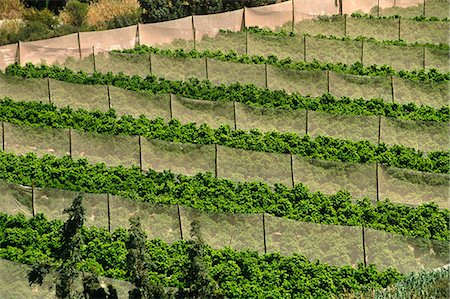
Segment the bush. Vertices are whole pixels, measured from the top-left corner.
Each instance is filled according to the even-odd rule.
[[[177,1],[155,0],[139,0],[141,6],[144,10],[142,17],[145,23],[152,22],[157,22],[180,18],[194,14],[208,14],[222,12],[239,9],[245,6],[249,7],[266,5],[275,3],[277,0],[242,0],[238,1],[224,0],[195,0]]]
[[[103,27],[114,28],[136,24],[140,21],[141,9],[138,0],[98,0],[100,1],[90,4],[86,22],[90,26],[94,26],[98,28],[105,28]]]
[[[70,0],[64,8],[64,9],[61,13],[60,17],[62,21],[66,24],[73,25],[79,27],[81,27],[85,22],[88,11],[89,6],[88,5],[77,0]]]
[[[46,9],[40,10],[34,9],[30,9],[25,12],[23,17],[25,21],[27,21],[31,23],[33,22],[40,23],[44,24],[48,29],[53,29],[58,23],[58,21],[55,16],[50,10]]]
[[[16,19],[21,18],[25,10],[24,6],[21,2],[20,0],[1,0],[0,3],[0,20],[7,19]]]

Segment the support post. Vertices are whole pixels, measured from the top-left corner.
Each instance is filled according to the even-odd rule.
[[[73,158],[72,149],[72,130],[73,129],[69,128],[69,152],[70,158]]]
[[[423,0],[423,13],[422,11],[424,17],[425,15],[426,17],[426,0]]]
[[[290,162],[291,174],[292,188],[296,187],[295,186],[294,170],[293,165],[293,155],[294,154],[290,153]]]
[[[379,182],[379,165],[377,161],[376,163],[376,195],[377,203],[380,199],[380,195],[379,197],[380,190],[378,189],[380,189]]]
[[[236,101],[233,101],[233,110],[234,126],[234,130],[237,130],[237,116],[236,105]]]
[[[343,14],[343,10],[342,3],[344,1],[340,0],[339,1],[339,14],[342,15]]]
[[[107,90],[108,104],[108,108],[111,109],[111,102],[110,91],[110,87],[108,83],[107,86]]]
[[[306,43],[306,34],[303,35],[304,50],[303,48],[304,52],[303,50],[304,54],[303,52],[304,56],[304,62],[308,61],[307,60],[307,51],[305,50],[307,50],[306,46],[307,48]]]
[[[291,32],[294,33],[295,17],[295,7],[294,0],[291,0],[292,6],[292,21]]]
[[[363,66],[364,52],[364,40],[362,40],[361,43],[361,63]]]
[[[218,178],[218,147],[216,143],[215,145],[215,164],[214,162],[215,168],[215,178]]]
[[[396,102],[395,101],[394,83],[393,77],[391,74],[390,78],[391,84],[391,93],[392,103]]]
[[[398,28],[398,40],[401,40],[401,18],[399,15]]]
[[[346,38],[347,34],[347,15],[344,15],[344,35]]]
[[[136,46],[140,46],[140,23],[138,23],[137,26],[136,31],[136,35],[135,46],[138,45]]]
[[[264,254],[268,253],[267,252],[267,248],[266,233],[265,217],[265,213],[262,214],[263,230],[263,234],[264,250]]]
[[[245,54],[248,55],[248,32],[246,29],[245,34]]]
[[[2,151],[5,151],[5,128],[3,120],[1,123],[2,129]]]
[[[381,125],[382,117],[383,116],[379,115],[378,120],[378,132],[377,143],[379,146],[381,139]]]
[[[19,65],[22,65],[22,60],[21,55],[22,57],[21,52],[22,52],[21,49],[21,42],[19,39],[18,44],[18,61]]]
[[[178,221],[179,221],[180,237],[181,240],[185,239],[183,237],[182,221],[181,220],[181,213],[180,208],[178,203],[177,205]]]
[[[265,88],[268,88],[268,67],[266,62],[265,65]]]
[[[308,133],[308,123],[309,119],[308,121],[309,115],[309,111],[310,110],[306,109],[306,119],[305,123],[306,121],[305,132],[306,136]]]
[[[81,44],[80,33],[78,30],[77,35],[77,40],[78,44],[79,56],[80,60],[82,59],[82,55]]]
[[[327,70],[327,93],[330,93],[330,72],[331,71]]]
[[[92,46],[93,60],[94,73],[95,71],[96,73],[96,63],[95,54],[95,50],[94,46]]]
[[[143,163],[142,146],[142,139],[141,135],[138,135],[138,139],[139,153],[139,162],[140,170],[143,171]]]
[[[32,215],[34,218],[36,214],[35,205],[35,183],[36,182],[32,181],[31,192],[31,197],[32,211]]]
[[[150,75],[152,75],[152,54],[153,53],[149,52],[149,67]]]
[[[173,111],[172,104],[172,100],[174,96],[171,92],[170,97],[169,106],[170,114],[170,118],[172,121],[173,117]]]
[[[194,11],[193,14],[191,16],[191,22],[193,34],[193,47],[195,51],[196,48],[196,33],[194,21]],[[194,9],[195,11],[195,6]]]
[[[108,218],[107,216],[108,220],[108,230],[111,234],[111,218],[110,201],[110,195],[109,193],[105,194],[107,195],[107,212]]]
[[[362,229],[362,243],[363,251],[364,263],[364,267],[367,267],[367,257],[366,252],[365,235],[365,229],[363,224]]]
[[[48,95],[48,99],[50,104],[52,103],[51,99],[51,95],[50,84],[49,78],[47,75],[47,83]]]
[[[426,67],[426,48],[427,47],[423,46],[422,57],[422,66],[424,70]]]
[[[209,76],[208,63],[208,58],[209,57],[205,56],[205,71],[206,79],[209,80]]]

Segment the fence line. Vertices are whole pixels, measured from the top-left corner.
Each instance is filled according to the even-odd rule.
[[[68,105],[75,109],[83,108],[88,110],[99,109],[105,111],[110,108],[115,109],[118,115],[130,115],[137,117],[144,115],[150,118],[163,117],[167,121],[174,118],[178,119],[183,123],[194,122],[198,124],[204,123],[214,128],[227,123],[231,128],[245,130],[258,129],[263,132],[277,131],[283,133],[309,134],[314,137],[319,135],[356,141],[368,140],[373,143],[383,142],[389,145],[399,144],[426,152],[433,151],[447,151],[449,140],[448,129],[446,123],[403,120],[380,116],[357,116],[337,115],[318,111],[274,109],[249,106],[241,103],[231,102],[221,102],[189,99],[173,95],[161,95],[164,100],[159,100],[158,96],[151,96],[110,86],[94,85],[81,85],[46,79],[45,85],[38,79],[20,79],[12,77],[0,77],[0,98],[9,97],[21,101],[37,100],[48,101],[58,107],[64,107]],[[391,95],[394,87],[392,76],[389,85]],[[327,79],[329,84],[329,78],[332,73],[328,73]],[[305,122],[299,122],[304,118]]]
[[[86,193],[83,203],[86,209],[86,225],[102,227],[111,231],[119,226],[125,228],[131,216],[140,216],[144,231],[152,238],[159,238],[168,243],[191,238],[184,235],[184,227],[196,219],[200,221],[202,232],[206,242],[216,248],[228,246],[236,250],[255,250],[260,253],[279,252],[286,255],[297,253],[303,254],[311,260],[316,260],[338,266],[349,265],[356,266],[360,263],[375,263],[379,269],[394,267],[403,272],[416,271],[420,269],[432,269],[447,263],[449,242],[398,235],[366,228],[365,226],[358,227],[310,223],[275,217],[264,213],[258,214],[238,214],[210,213],[177,205],[155,204],[126,199],[108,194],[92,194]],[[0,181],[0,196],[2,200],[1,211],[10,214],[24,213],[29,216],[44,213],[48,218],[65,220],[62,210],[70,205],[77,192],[46,188],[36,188],[33,183],[31,187]],[[393,255],[383,256],[383,251],[392,249]],[[112,227],[112,220],[117,224]],[[28,207],[28,201],[33,207]],[[117,223],[119,216],[121,223]]]
[[[289,16],[285,21],[290,22],[307,20],[322,15],[334,15],[337,11],[333,1],[329,0],[315,5],[311,3],[304,3],[300,0],[291,0],[301,2],[296,5],[286,5],[282,3],[272,5],[265,7],[249,8],[206,16],[193,16],[171,21],[142,25],[142,24],[104,31],[86,32],[77,33],[50,39],[24,43],[20,42],[16,45],[7,45],[0,48],[0,69],[16,61],[21,64],[49,59],[53,62],[69,57],[80,58],[85,48],[95,47],[101,52],[109,51],[115,49],[125,49],[144,44],[150,45],[169,43],[178,38],[189,37],[195,44],[203,36],[197,36],[194,30],[203,30],[214,35],[218,33],[219,29],[227,29],[237,31],[243,28],[243,22],[247,28],[256,25],[261,27],[265,25],[274,29],[279,22],[272,23],[266,20],[272,16],[274,20],[279,20],[280,12]],[[438,26],[430,31],[431,36],[435,36],[436,31],[442,30],[442,38],[447,39],[447,26]],[[21,50],[25,47],[31,49],[28,54],[31,58],[26,58],[26,52]],[[346,11],[348,13],[358,10],[356,6]],[[428,40],[425,42],[446,42],[443,40]],[[293,6],[300,10],[292,10]],[[377,6],[376,2],[370,5]],[[423,34],[421,38],[429,35]],[[421,28],[416,28],[413,33]],[[403,38],[409,39],[409,35]],[[36,53],[38,57],[33,58]],[[264,11],[261,16],[261,9]],[[252,17],[257,19],[252,21]],[[191,33],[187,33],[190,29]],[[62,45],[66,45],[65,49]]]
[[[24,127],[2,122],[4,148],[4,152],[12,152],[19,155],[34,152],[38,155],[51,154],[57,156],[69,154],[72,159],[86,158],[92,163],[104,163],[108,166],[119,166],[130,167],[137,164],[142,169],[153,169],[157,171],[171,170],[176,173],[192,176],[200,172],[212,172],[216,177],[236,181],[260,181],[270,184],[282,183],[286,186],[291,186],[293,182],[305,184],[313,192],[320,191],[327,194],[333,194],[342,189],[349,191],[354,198],[368,197],[374,200],[389,198],[393,202],[411,205],[417,205],[432,201],[444,208],[448,208],[448,198],[449,176],[445,174],[429,173],[368,163],[353,163],[317,160],[288,154],[258,152],[215,145],[211,146],[207,145],[183,144],[148,139],[137,136],[121,136],[80,132],[70,129],[66,130]],[[269,170],[266,165],[272,166]]]

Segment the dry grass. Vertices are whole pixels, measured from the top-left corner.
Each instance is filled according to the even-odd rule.
[[[21,18],[25,10],[25,8],[21,0],[0,0],[0,20],[9,19],[17,19]]]
[[[108,21],[113,19],[118,16],[132,14],[139,10],[140,6],[138,0],[100,0],[89,5],[89,10],[87,16],[87,24],[90,26],[94,26],[100,28]]]

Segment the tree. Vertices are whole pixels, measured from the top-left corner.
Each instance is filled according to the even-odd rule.
[[[74,297],[72,288],[74,281],[80,276],[76,266],[81,260],[81,248],[83,241],[81,230],[84,224],[85,218],[85,209],[82,205],[83,195],[79,193],[74,199],[71,206],[62,212],[68,214],[68,218],[60,230],[61,238],[60,240],[61,246],[58,250],[56,256],[57,263],[52,263],[47,261],[33,265],[32,269],[28,274],[28,278],[30,285],[35,283],[42,284],[46,275],[53,270],[57,273],[55,281],[56,287],[56,296],[59,298],[70,298]],[[90,298],[115,298],[109,297],[105,290],[102,291],[96,275],[83,279],[83,286],[85,287],[84,294]],[[105,296],[95,297],[100,294]]]
[[[188,243],[188,247],[187,251],[189,262],[186,267],[185,273],[189,287],[181,292],[182,298],[220,298],[222,297],[218,290],[218,285],[212,278],[209,273],[209,266],[205,259],[205,244],[201,232],[201,226],[199,220],[194,220],[191,224],[191,239]]]
[[[130,218],[130,229],[128,230],[129,236],[126,242],[127,253],[126,260],[126,268],[129,276],[135,287],[135,288],[129,291],[129,299],[139,299],[143,298],[147,299],[154,298],[165,298],[166,296],[164,290],[161,286],[156,286],[151,284],[148,277],[148,272],[151,262],[148,257],[146,249],[146,236],[141,227],[140,219],[137,217]]]

